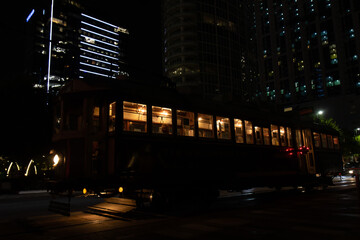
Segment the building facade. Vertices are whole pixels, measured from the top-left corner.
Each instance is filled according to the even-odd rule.
[[[49,87],[49,91],[57,92],[64,84],[67,81],[74,78],[125,78],[129,76],[127,69],[126,51],[127,49],[128,30],[92,16],[86,13],[86,7],[75,1],[61,0],[63,1],[56,1],[53,6],[46,4],[40,4],[32,9],[27,19],[27,49],[28,49],[26,65],[28,74],[34,77],[36,80],[34,87],[39,88],[45,88]],[[53,15],[51,19],[51,8],[53,8]]]
[[[255,1],[256,29],[258,52],[258,62],[260,77],[260,85],[258,97],[265,101],[273,102],[285,106],[311,107],[315,110],[322,108],[328,108],[329,112],[340,112],[342,116],[331,115],[347,125],[358,124],[355,119],[359,116],[360,110],[354,102],[359,101],[360,85],[360,37],[359,19],[360,13],[360,2],[353,0],[262,0]],[[344,112],[341,106],[349,106],[349,111]],[[347,121],[354,119],[351,123]],[[340,105],[337,109],[335,105]]]
[[[255,56],[256,52],[252,32],[247,26],[253,26],[252,4],[240,0],[232,1],[218,1],[164,0],[162,3],[163,25],[163,58],[164,74],[176,83],[177,88],[181,91],[188,93],[202,96],[206,98],[240,98],[245,101],[251,101],[252,87],[256,85],[257,74]]]
[[[322,0],[318,1],[308,0],[281,1],[265,0],[257,0],[255,6],[256,12],[257,40],[259,59],[259,66],[262,98],[279,103],[298,102],[321,99],[327,97],[345,94],[359,93],[360,87],[360,72],[358,59],[360,47],[360,32],[359,23],[360,3],[354,1]]]

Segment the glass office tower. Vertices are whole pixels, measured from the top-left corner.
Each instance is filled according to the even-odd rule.
[[[128,77],[126,54],[129,31],[126,29],[88,14],[85,7],[76,1],[59,0],[54,2],[53,9],[53,17],[51,22],[51,7],[47,4],[39,4],[34,6],[27,19],[27,49],[28,49],[26,65],[28,73],[36,79],[34,87],[39,88],[47,88],[47,84],[49,84],[50,91],[55,93],[69,80],[75,78],[92,78],[101,80],[102,78],[123,79]],[[49,55],[50,30],[50,24],[52,21],[52,32],[51,51]],[[50,63],[50,79],[47,81],[49,61]]]
[[[253,18],[252,4],[240,0],[228,1],[218,1],[164,0],[162,4],[163,24],[163,58],[164,74],[176,83],[177,89],[186,93],[198,95],[207,98],[231,99],[238,98],[244,101],[251,101],[251,91],[256,82],[257,77],[255,55],[255,42],[252,34]]]

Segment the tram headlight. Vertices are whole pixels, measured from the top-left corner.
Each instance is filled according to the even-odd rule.
[[[60,158],[58,154],[56,154],[53,158],[53,167],[55,167],[59,164],[60,160]]]

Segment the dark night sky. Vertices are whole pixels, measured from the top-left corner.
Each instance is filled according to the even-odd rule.
[[[161,31],[160,24],[161,16],[160,1],[142,1],[138,0],[124,1],[120,1],[104,0],[100,1],[96,0],[89,0],[95,2],[101,2],[101,5],[95,4],[96,8],[93,12],[94,16],[98,15],[104,19],[116,23],[120,26],[129,29],[131,37],[130,52],[130,63],[136,66],[140,71],[144,71],[149,73],[153,73],[157,75],[161,75]]]

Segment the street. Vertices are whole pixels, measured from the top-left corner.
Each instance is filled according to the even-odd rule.
[[[131,203],[114,198],[107,199],[95,198],[75,198],[71,200],[71,216],[69,217],[47,211],[50,198],[46,193],[34,194],[27,196],[0,196],[0,239],[133,239],[266,239],[270,238],[285,239],[336,239],[349,237],[356,240],[360,235],[360,208],[359,193],[355,187],[354,178],[345,177],[341,180],[335,179],[336,185],[323,190],[317,189],[309,193],[300,190],[284,189],[277,191],[270,189],[253,189],[237,193],[221,193],[221,197],[209,207],[201,210],[187,206],[183,206],[176,210],[161,212],[135,210]]]

